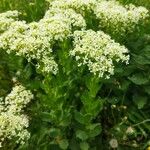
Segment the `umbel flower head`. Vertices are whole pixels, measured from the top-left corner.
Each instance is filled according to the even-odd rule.
[[[50,0],[50,8],[54,8],[65,9],[71,8],[80,13],[83,15],[85,15],[86,11],[88,12],[92,11],[96,4],[97,4],[97,0],[55,0],[51,2]]]
[[[109,1],[103,0],[50,0],[50,7],[43,18],[37,22],[33,22],[28,24],[24,21],[18,21],[18,11],[10,11],[0,14],[0,49],[5,50],[9,53],[13,53],[17,55],[25,57],[29,62],[33,60],[36,67],[39,71],[45,74],[50,73],[57,74],[58,70],[58,64],[56,63],[55,56],[53,52],[53,45],[58,42],[68,39],[74,33],[74,41],[77,41],[76,34],[79,33],[85,33],[87,25],[86,23],[87,19],[85,14],[95,14],[91,21],[95,19],[100,20],[100,28],[104,30],[108,35],[108,32],[111,36],[119,38],[126,35],[127,32],[132,32],[135,27],[148,16],[148,10],[143,7],[136,7],[133,5],[124,6],[120,5],[118,1],[113,0]],[[123,54],[127,53],[127,49],[110,39],[110,35],[105,39],[105,35],[102,31],[98,31],[95,36],[94,31],[90,30],[86,32],[89,40],[91,35],[96,37],[96,41],[92,44],[94,51],[90,52],[89,50],[85,50],[84,54],[88,52],[90,54],[83,55],[77,54],[76,59],[80,59],[79,65],[86,64],[91,72],[99,75],[100,78],[104,76],[108,78],[110,74],[114,74],[114,68],[113,61],[122,61],[127,62],[129,57]],[[78,40],[83,42],[83,46],[76,44],[75,49],[71,51],[72,55],[76,55],[74,51],[80,51],[81,49],[78,50],[77,47],[81,48],[82,47],[86,49],[87,43],[83,40]],[[102,43],[102,48],[104,53],[103,54],[99,51]],[[93,46],[98,41],[97,43],[100,47]],[[104,39],[108,42],[103,45]],[[111,54],[106,55],[107,52]],[[76,30],[82,30],[80,32]],[[88,49],[90,46],[88,44]]]
[[[26,108],[26,106],[31,100],[32,98],[33,100],[33,95],[30,91],[25,89],[25,87],[21,85],[16,85],[18,86],[13,87],[11,92],[6,96],[5,101],[5,105],[8,111],[10,111],[14,113],[20,112],[18,113],[20,113],[25,106]]]
[[[11,24],[13,22],[18,19],[19,13],[18,11],[8,11],[4,13],[1,13],[0,16],[0,33],[1,33],[7,30]]]
[[[100,28],[104,29],[106,32],[114,36],[118,37],[125,36],[126,34],[126,33],[134,31],[135,27],[148,17],[148,11],[146,8],[139,6],[141,7],[135,7],[134,5],[130,4],[131,5],[122,6],[118,1],[112,0],[109,1],[103,0],[99,2],[98,2],[94,9],[94,12],[96,16],[99,20],[99,24]]]
[[[96,32],[92,30],[89,30],[85,31],[75,31],[74,34],[74,50],[73,48],[70,52],[71,55],[75,57],[76,61],[78,62],[78,66],[85,65],[87,65],[89,69],[89,71],[93,73],[95,76],[96,74],[100,77],[102,77],[109,78],[111,74],[112,76],[114,73],[114,66],[113,62],[119,62],[119,61],[128,63],[129,60],[128,49],[111,39],[111,37],[103,32],[102,31],[98,31]]]
[[[5,98],[3,102],[1,98],[0,109],[0,146],[2,147],[4,141],[6,140],[10,140],[14,138],[16,139],[16,143],[24,144],[25,141],[29,139],[30,135],[30,134],[27,130],[27,129],[29,125],[29,120],[27,116],[23,114],[22,115],[23,109],[30,101],[34,98],[33,97],[32,93],[28,90],[27,90],[21,85],[16,85],[12,90]]]
[[[29,24],[28,24],[24,21],[17,21],[13,19],[9,25],[8,29],[3,33],[0,36],[0,49],[3,49],[7,51],[7,53],[14,53],[17,55],[25,57],[29,62],[34,59],[38,61],[36,65],[38,69],[44,73],[50,73],[56,74],[58,70],[58,66],[53,57],[51,48],[55,41],[62,41],[70,36],[72,32],[72,28],[85,28],[86,24],[84,19],[81,14],[76,13],[73,9],[63,10],[64,9],[57,10],[59,9],[55,9],[51,8],[53,9],[48,10],[45,15],[43,19],[42,19],[38,22],[33,22]],[[8,16],[6,11],[6,13],[2,15],[4,16]]]

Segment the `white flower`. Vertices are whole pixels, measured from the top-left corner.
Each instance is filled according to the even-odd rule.
[[[124,62],[128,62],[129,58],[128,51],[124,46],[122,46],[118,43],[111,39],[110,36],[101,31],[98,31],[96,32],[92,30],[88,30],[86,31],[75,31],[74,34],[74,50],[73,48],[70,52],[70,55],[75,57],[79,64],[79,66],[83,65],[87,65],[91,73],[92,72],[95,76],[97,73],[99,77],[102,77],[109,78],[109,76],[114,74],[114,67],[113,63],[114,61],[119,62],[119,61]]]
[[[2,146],[2,142],[3,143],[5,139],[11,139],[15,137],[19,140],[15,141],[19,143],[23,141],[26,141],[29,137],[29,133],[26,128],[29,126],[27,125],[29,125],[27,116],[23,115],[16,115],[11,112],[7,111],[8,112],[4,112],[0,114],[0,142]]]
[[[94,12],[96,16],[99,20],[100,22],[99,21],[100,28],[104,29],[106,32],[114,36],[118,37],[125,36],[126,33],[134,31],[134,28],[144,20],[148,17],[148,11],[146,8],[142,7],[135,7],[135,6],[130,4],[130,5],[125,6],[125,7],[118,3],[120,2],[113,0],[108,1],[104,0],[98,3],[94,9]]]
[[[0,32],[3,32],[0,36],[0,49],[6,50],[8,54],[9,53],[14,53],[17,55],[25,57],[29,62],[35,59],[37,63],[34,65],[44,73],[51,73],[56,74],[58,70],[58,66],[53,55],[53,51],[52,48],[55,41],[63,41],[71,36],[74,29],[78,29],[85,30],[86,26],[85,15],[90,12],[90,15],[93,11],[96,16],[100,21],[100,27],[115,37],[119,38],[129,32],[133,31],[136,25],[138,24],[148,16],[148,10],[143,7],[136,7],[133,5],[129,5],[124,7],[119,4],[119,2],[113,0],[109,1],[102,0],[55,0],[50,2],[50,7],[43,18],[37,22],[33,22],[28,24],[24,21],[18,21],[18,11],[9,11],[5,13],[0,14]],[[127,56],[121,54],[126,53],[126,49],[122,46],[116,43],[114,44],[107,44],[103,53],[103,57],[100,58],[95,56],[95,51],[90,52],[91,57],[95,57],[94,60],[99,59],[93,64],[93,60],[89,59],[89,56],[85,56],[82,60],[78,57],[75,58],[83,62],[82,64],[88,64],[89,70],[95,74],[100,70],[99,76],[102,77],[105,71],[113,75],[113,70],[114,70],[112,58],[107,57],[108,59],[107,61],[106,58],[107,54],[114,55],[115,52],[115,61],[125,61],[126,63]],[[123,50],[119,51],[116,47],[119,47]],[[104,43],[105,45],[105,38],[101,39]],[[105,64],[101,67],[100,69],[100,64]],[[101,51],[97,51],[96,53],[100,53]],[[110,77],[106,75],[107,79]],[[81,62],[78,64],[80,67]],[[95,45],[95,50],[97,49]],[[72,51],[73,56],[74,51]],[[94,40],[93,43],[94,46]],[[122,51],[125,50],[125,52]],[[102,55],[98,54],[96,55]]]
[[[12,22],[13,22],[18,19],[19,12],[15,10],[16,11],[8,11],[4,13],[1,13],[0,16],[0,33],[6,31],[8,29]]]
[[[8,52],[6,53],[14,53],[17,55],[21,56],[26,57],[28,61],[31,61],[33,59],[37,59],[40,63],[41,58],[48,56],[51,57],[48,59],[53,59],[53,62],[51,61],[49,62],[49,66],[51,62],[52,62],[52,67],[50,68],[55,68],[57,67],[57,64],[55,63],[54,62],[53,56],[51,55],[52,51],[51,48],[52,34],[48,34],[46,29],[45,33],[43,29],[44,24],[40,25],[37,23],[26,24],[24,21],[16,21],[12,23],[8,30],[3,33],[0,37],[0,48],[4,49]],[[48,71],[53,73],[53,70],[50,70]],[[56,71],[56,69],[55,69],[54,74]],[[57,32],[57,30],[55,29],[56,31],[54,32]]]
[[[95,0],[55,0],[51,2],[50,3],[50,9],[51,7],[53,8],[57,8],[62,9],[60,8],[66,9],[71,8],[75,10],[83,15],[85,15],[86,11],[92,11],[92,10],[95,6],[97,1]]]
[[[14,112],[20,112],[31,100],[32,98],[33,100],[33,95],[30,91],[25,89],[26,88],[21,85],[20,85],[13,87],[13,88],[10,94],[9,93],[5,99],[5,104],[7,107],[8,111],[12,110],[10,111]]]
[[[32,93],[28,90],[27,90],[21,85],[17,85],[12,89],[11,93],[6,96],[4,103],[1,102],[0,105],[0,147],[2,147],[4,141],[7,139],[11,140],[11,139],[15,138],[17,139],[16,143],[18,143],[22,144],[27,140],[29,139],[30,135],[30,134],[27,130],[27,129],[29,125],[29,120],[27,116],[23,114],[21,114],[23,108],[30,102],[33,97]]]
[[[69,38],[72,33],[72,28],[74,27],[81,28],[85,28],[86,24],[84,19],[81,14],[76,13],[73,9],[69,9],[65,10],[56,8],[51,8],[51,9],[47,11],[43,19],[42,19],[38,22],[33,22],[29,24],[28,24],[24,21],[16,21],[12,20],[12,21],[8,28],[4,33],[0,35],[0,48],[1,48],[7,51],[7,53],[14,53],[17,55],[25,57],[29,62],[34,59],[38,60],[36,65],[38,69],[39,67],[43,73],[51,73],[56,74],[58,70],[58,66],[54,59],[52,55],[52,50],[51,48],[53,44],[56,40],[63,41],[63,40]]]
[[[69,8],[67,9],[62,9],[55,7],[57,8],[52,8],[54,7],[50,8],[51,9],[47,11],[44,17],[44,19],[48,19],[52,17],[53,15],[53,17],[55,16],[59,16],[56,18],[60,18],[62,17],[67,19],[67,23],[69,23],[72,27],[76,27],[85,28],[86,26],[85,20],[82,15],[78,13],[74,10]]]

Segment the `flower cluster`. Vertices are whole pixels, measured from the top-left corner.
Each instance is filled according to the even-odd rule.
[[[0,16],[0,33],[1,33],[7,30],[13,21],[14,22],[16,20],[17,20],[19,14],[18,11],[8,11],[4,13],[1,13]]]
[[[118,3],[120,2],[113,0],[108,1],[104,0],[98,3],[94,9],[94,12],[96,16],[100,21],[100,27],[106,31],[108,33],[114,36],[114,35],[119,36],[125,35],[127,33],[133,31],[133,30],[141,21],[145,20],[148,16],[148,11],[146,8],[139,6],[141,7],[135,7],[134,5],[130,4],[131,5],[126,5],[125,7]]]
[[[14,52],[16,55],[23,56],[29,61],[33,60],[33,59],[37,60],[37,64],[36,65],[38,69],[39,67],[41,71],[45,73],[51,73],[56,74],[58,70],[58,66],[54,59],[52,55],[52,48],[51,48],[53,44],[56,40],[62,41],[70,36],[72,32],[72,28],[85,28],[86,24],[84,19],[81,14],[76,13],[73,9],[64,10],[64,9],[51,8],[51,9],[47,11],[43,19],[42,19],[38,22],[33,22],[28,24],[24,21],[15,21],[13,20],[6,31],[0,35],[0,49],[4,49],[8,52],[6,53],[10,53]],[[8,16],[6,11],[3,15],[4,16]]]
[[[75,31],[74,34],[74,49],[71,50],[70,53],[73,57],[74,56],[77,61],[79,66],[83,65],[87,65],[91,73],[92,72],[95,76],[96,74],[100,77],[110,78],[109,77],[109,76],[114,74],[114,67],[113,63],[114,61],[118,62],[120,61],[128,63],[129,57],[129,55],[127,55],[128,51],[124,46],[122,46],[118,43],[117,43],[113,40],[112,40],[110,36],[101,31],[98,31],[96,32],[92,30],[89,30],[85,31]]]
[[[10,94],[9,93],[5,99],[5,106],[7,106],[7,111],[15,112],[16,114],[16,112],[20,113],[25,106],[31,101],[32,98],[33,100],[33,95],[30,91],[25,89],[26,88],[21,85],[18,85],[14,87],[13,88]]]
[[[1,112],[0,119],[0,132],[1,130],[0,135],[0,147],[2,147],[2,143],[7,139],[10,140],[14,138],[16,139],[16,143],[24,144],[24,143],[28,138],[29,140],[30,134],[27,130],[26,128],[27,128],[29,123],[28,119],[26,115],[15,115],[11,112],[7,111],[9,112]]]
[[[16,55],[23,56],[29,61],[33,60],[31,59],[36,59],[37,61],[37,66],[41,65],[43,63],[41,59],[49,57],[46,59],[51,61],[48,64],[49,68],[51,68],[52,69],[48,71],[51,72],[56,73],[57,71],[57,65],[51,53],[52,53],[50,41],[52,39],[51,36],[46,35],[47,33],[41,31],[38,23],[34,23],[28,24],[27,25],[25,21],[16,21],[12,23],[8,30],[1,34],[0,39],[0,48],[4,49],[8,52],[6,53],[15,53]],[[48,67],[46,66],[43,66],[42,70],[46,70],[43,68],[47,67],[46,68]]]
[[[55,19],[64,18],[68,20],[66,20],[67,22],[65,24],[67,23],[70,27],[70,25],[73,27],[75,27],[83,29],[87,26],[86,25],[85,20],[82,15],[78,13],[74,10],[72,8],[64,9],[57,8],[57,7],[55,8],[51,7],[53,8],[49,8],[51,9],[47,11],[44,18],[47,19],[48,19],[55,16],[57,18]],[[68,29],[70,29],[69,26]]]
[[[100,21],[101,28],[111,35],[119,37],[126,34],[128,32],[132,31],[139,22],[145,19],[148,15],[148,10],[143,7],[135,7],[134,5],[122,6],[117,2],[113,0],[109,1],[103,0],[56,0],[52,1],[50,0],[50,7],[43,18],[37,22],[27,23],[24,21],[18,21],[18,11],[10,11],[0,14],[0,49],[6,50],[8,54],[9,53],[14,53],[17,55],[25,57],[30,63],[33,59],[36,66],[41,72],[46,73],[51,73],[56,74],[58,71],[58,64],[56,63],[52,48],[55,41],[62,41],[70,37],[75,30],[75,32],[75,34],[80,32],[76,31],[76,30],[81,29],[81,33],[85,33],[86,25],[86,21],[85,14],[89,12],[94,12],[96,16]],[[106,40],[111,43],[106,45],[109,47],[105,53],[111,49],[109,46],[113,47],[112,50],[114,54],[112,54],[111,59],[109,56],[107,61],[101,57],[101,63],[105,61],[105,65],[101,68],[101,73],[98,75],[102,77],[104,72],[108,72],[113,75],[113,67],[112,56],[117,62],[119,58],[121,60],[128,59],[122,54],[124,53],[122,50],[127,50],[124,48],[120,51],[120,45],[111,40]],[[91,61],[84,57],[84,62],[89,62],[88,65],[92,72],[98,72],[94,69],[98,69],[98,63],[91,63]],[[102,44],[104,39],[100,37],[98,41]],[[99,36],[99,33],[104,33],[99,31],[95,36]],[[120,52],[116,54],[114,49],[118,50]],[[98,53],[99,54],[99,58],[102,55]],[[90,37],[89,31],[87,32]],[[87,47],[84,45],[81,47]],[[90,33],[95,33],[91,31]],[[124,56],[126,58],[121,58]]]
[[[17,143],[23,144],[30,136],[30,134],[27,130],[27,129],[29,125],[29,121],[27,116],[21,113],[23,111],[22,109],[30,102],[33,97],[32,93],[28,90],[27,90],[21,85],[17,85],[12,89],[11,93],[7,95],[3,102],[1,98],[0,109],[0,146],[2,147],[3,142],[8,139],[8,140],[12,140],[10,139],[15,138]]]
[[[92,11],[96,4],[97,0],[55,0],[51,2],[50,0],[50,6],[53,8],[57,8],[62,9],[60,8],[66,9],[71,8],[75,10],[83,15],[87,12],[84,11]]]

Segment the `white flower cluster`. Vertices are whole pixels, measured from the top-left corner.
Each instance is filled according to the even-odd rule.
[[[12,20],[11,24],[9,24],[9,28],[5,32],[0,35],[0,49],[4,49],[9,53],[14,52],[16,55],[23,56],[29,61],[33,60],[33,59],[37,60],[37,64],[36,65],[42,72],[47,73],[51,72],[54,74],[56,74],[58,70],[58,66],[54,59],[52,55],[52,50],[51,48],[56,39],[62,41],[70,36],[72,32],[72,27],[79,28],[85,28],[86,24],[84,19],[81,14],[76,13],[73,9],[69,9],[65,10],[63,9],[51,8],[51,9],[47,11],[43,19],[42,19],[38,22],[33,22],[29,24],[28,24],[24,21],[18,21]],[[4,16],[8,16],[6,11],[3,15]]]
[[[8,139],[9,140],[13,139],[13,137],[16,141],[16,143],[24,144],[25,141],[30,138],[30,134],[27,130],[27,129],[29,125],[29,121],[27,116],[23,114],[22,113],[23,110],[22,109],[30,102],[33,97],[32,93],[28,90],[27,90],[21,85],[17,85],[12,89],[11,93],[7,95],[3,102],[0,103],[0,147],[2,147],[4,141]],[[2,99],[1,100],[2,102]]]
[[[3,32],[8,29],[12,22],[15,22],[13,21],[17,20],[19,14],[18,11],[8,11],[4,13],[1,13],[0,16],[0,33]]]
[[[21,85],[18,85],[14,87],[13,88],[10,94],[9,93],[5,99],[5,106],[7,106],[7,111],[9,111],[17,113],[17,112],[20,113],[25,106],[31,101],[32,98],[33,100],[33,95],[30,91],[25,89],[26,88]]]
[[[26,128],[27,128],[29,123],[28,119],[26,115],[14,115],[13,113],[9,112],[1,112],[0,119],[0,147],[3,147],[3,143],[6,139],[10,140],[14,138],[16,139],[16,143],[24,144],[24,143],[28,138],[29,140],[30,134],[27,130]]]
[[[36,59],[37,61],[37,66],[41,66],[43,63],[43,59],[45,58],[48,60],[50,60],[48,64],[47,62],[47,66],[43,66],[41,70],[44,71],[47,67],[51,69],[47,71],[56,74],[57,70],[57,65],[51,53],[52,53],[50,41],[51,41],[52,37],[48,37],[45,32],[40,31],[39,26],[39,24],[37,23],[26,24],[26,22],[22,21],[16,21],[14,22],[13,22],[7,31],[0,35],[0,48],[4,49],[8,52],[6,53],[10,53],[14,52],[16,55],[23,56],[29,61],[33,60],[31,59]]]
[[[85,19],[84,19],[82,15],[76,12],[72,8],[64,9],[57,8],[57,7],[55,8],[51,7],[53,8],[49,8],[51,9],[47,11],[45,15],[45,19],[48,19],[52,17],[56,17],[56,19],[58,19],[62,18],[66,19],[66,23],[63,24],[68,24],[68,28],[70,32],[71,31],[70,27],[72,26],[73,27],[77,27],[83,29],[86,27]]]
[[[101,28],[111,35],[119,37],[133,30],[137,24],[138,24],[148,16],[148,10],[143,7],[136,7],[133,5],[124,6],[120,5],[118,1],[112,0],[108,1],[104,0],[50,0],[50,7],[43,18],[37,22],[33,22],[28,24],[24,21],[18,21],[18,11],[10,11],[0,14],[0,49],[6,50],[8,54],[9,53],[14,53],[17,55],[25,57],[29,62],[35,59],[36,67],[44,73],[51,73],[56,74],[58,71],[58,65],[55,60],[52,48],[55,41],[62,41],[70,37],[75,30],[81,29],[80,33],[85,33],[86,25],[86,21],[85,14],[92,14],[93,11],[96,16],[100,21]],[[113,40],[108,40],[109,46],[113,47],[113,58],[114,60],[116,56],[116,62],[119,59],[125,61],[126,58],[121,58],[125,55],[122,55],[123,51],[121,50],[117,55],[114,51],[116,45],[119,45],[117,50],[119,49],[120,45],[114,42],[109,42]],[[108,57],[107,64],[102,67],[101,72],[108,72],[113,75],[113,65],[112,58]],[[89,67],[92,72],[97,72],[96,69],[98,64],[94,62],[95,66],[88,64]],[[99,42],[102,44],[104,39],[100,37]],[[104,33],[99,31],[95,36],[99,36],[99,33]],[[83,58],[86,63],[88,58]],[[99,76],[104,76],[100,72]],[[103,57],[100,60],[104,62]],[[75,31],[75,34],[80,32]],[[108,51],[112,48],[108,48],[107,52]],[[78,42],[75,46],[77,47]],[[89,31],[86,32],[89,33]],[[81,45],[78,46],[81,47]]]
[[[120,36],[124,35],[129,32],[132,32],[135,27],[148,17],[148,11],[146,8],[139,6],[141,7],[135,7],[134,5],[130,4],[131,5],[126,5],[125,7],[118,3],[120,2],[113,0],[108,1],[104,0],[98,3],[94,9],[94,12],[96,16],[100,21],[99,20],[100,27],[106,31],[108,33],[112,35]]]
[[[57,8],[62,9],[60,8],[66,9],[71,8],[75,10],[83,15],[87,12],[84,11],[92,11],[96,4],[97,0],[55,0],[51,2],[50,0],[50,6],[53,8]]]
[[[75,31],[74,34],[74,49],[71,50],[70,53],[73,57],[74,56],[77,61],[79,66],[83,65],[87,65],[91,73],[92,72],[95,76],[96,74],[100,77],[102,77],[109,78],[111,74],[112,76],[114,73],[114,67],[113,63],[114,61],[118,62],[120,61],[128,63],[129,58],[128,51],[124,46],[122,46],[118,43],[117,43],[113,40],[112,40],[110,36],[101,31],[98,31],[96,32],[92,30],[88,30],[86,31]]]

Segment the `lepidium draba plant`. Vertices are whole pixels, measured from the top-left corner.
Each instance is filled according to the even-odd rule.
[[[123,38],[130,33],[134,31],[138,24],[143,24],[143,20],[145,20],[148,16],[148,11],[146,8],[142,7],[136,7],[132,4],[124,6],[121,6],[118,1],[112,0],[110,1],[100,1],[94,9],[94,13],[98,19],[99,21],[99,28],[101,28],[112,36],[118,40],[120,39],[118,38]]]
[[[129,63],[130,53],[128,49],[122,43],[118,43],[114,40],[126,36],[126,32],[132,32],[140,23],[145,21],[148,15],[147,9],[143,7],[137,7],[133,5],[123,6],[116,1],[94,0],[55,0],[49,2],[49,7],[42,19],[37,22],[26,23],[25,21],[17,19],[19,14],[17,11],[10,11],[0,14],[0,49],[10,55],[16,55],[23,58],[25,63],[21,64],[26,68],[26,64],[31,66],[29,72],[28,79],[24,78],[23,70],[17,76],[18,82],[23,82],[30,90],[34,91],[34,96],[35,100],[28,109],[32,118],[29,124],[28,118],[21,113],[23,108],[29,103],[33,96],[29,91],[26,91],[24,87],[20,85],[13,88],[12,92],[4,99],[4,103],[1,107],[1,113],[2,135],[0,140],[1,144],[6,138],[11,139],[16,136],[16,142],[23,144],[24,139],[28,139],[31,133],[29,141],[20,148],[29,149],[70,149],[72,150],[77,149],[86,150],[94,148],[98,150],[98,145],[96,145],[97,138],[103,130],[102,122],[100,120],[100,112],[104,109],[104,105],[108,102],[105,99],[105,93],[101,93],[103,83],[115,75],[115,67],[121,64],[124,66]],[[29,133],[26,128],[29,126],[31,132]],[[9,125],[5,124],[9,121]]]
[[[78,61],[79,62],[78,66],[85,65],[87,65],[90,71],[91,72],[95,75],[97,74],[99,78],[101,78],[105,76],[107,78],[109,78],[109,75],[113,75],[114,73],[114,68],[113,61],[117,61],[118,62],[120,61],[128,63],[129,59],[128,51],[125,47],[120,45],[119,43],[115,43],[115,41],[111,39],[111,37],[103,32],[102,31],[98,31],[96,32],[92,30],[89,30],[85,31],[75,31],[74,34],[74,49],[70,51],[70,53],[73,57],[74,55],[77,62]]]
[[[0,125],[1,123],[0,130],[0,146],[5,148],[5,146],[9,145],[8,142],[13,141],[16,143],[24,144],[30,137],[30,133],[27,130],[27,129],[29,125],[29,121],[28,116],[23,113],[23,110],[26,106],[33,98],[33,96],[31,92],[21,85],[16,85],[12,90],[4,99],[2,98],[1,97],[0,108]]]

